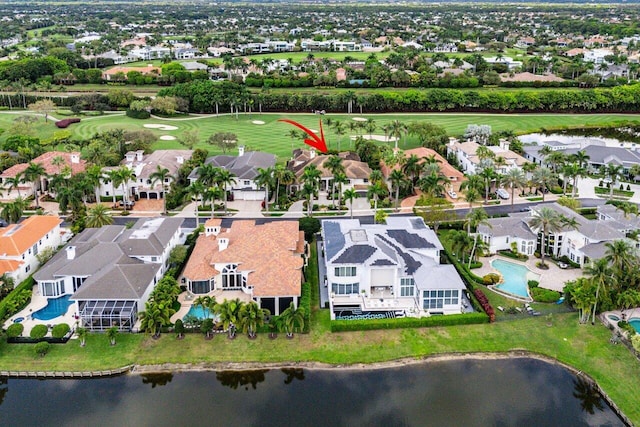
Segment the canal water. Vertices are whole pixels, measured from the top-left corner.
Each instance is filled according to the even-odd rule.
[[[372,370],[326,370],[280,369],[237,372],[190,372],[169,374],[131,375],[103,379],[61,380],[0,379],[0,426],[333,426],[613,426],[625,425],[590,384],[562,367],[531,359],[441,361]]]

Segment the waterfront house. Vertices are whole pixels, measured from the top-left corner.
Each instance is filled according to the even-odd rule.
[[[100,228],[88,228],[76,236],[41,269],[34,276],[40,294],[49,300],[69,295],[75,306],[75,312],[81,326],[93,331],[104,331],[115,325],[121,330],[132,330],[137,320],[138,312],[143,310],[156,283],[161,279],[167,268],[169,255],[173,248],[184,241],[181,218],[150,218],[138,220],[131,228],[119,225],[111,225]]]
[[[239,297],[246,300],[254,300],[261,308],[265,308],[277,316],[293,302],[297,308],[301,294],[302,270],[306,248],[303,232],[298,230],[298,221],[280,221],[258,224],[253,220],[235,220],[230,228],[222,228],[220,219],[214,218],[205,222],[205,231],[198,238],[194,249],[184,269],[183,280],[189,291],[195,294],[209,294],[215,296],[219,301]]]
[[[385,224],[362,224],[357,219],[323,220],[322,227],[323,249],[320,262],[324,262],[326,273],[324,285],[328,288],[332,320],[347,316],[371,315],[391,318],[409,316],[417,317],[441,314],[460,314],[468,303],[465,298],[465,285],[452,264],[441,264],[441,252],[443,248],[434,231],[426,225],[421,217],[388,217]]]

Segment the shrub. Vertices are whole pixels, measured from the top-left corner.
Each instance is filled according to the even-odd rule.
[[[627,184],[626,189],[626,191],[631,191],[631,188],[629,184]]]
[[[528,283],[529,288],[535,288],[539,286],[539,282],[535,280],[529,280]]]
[[[29,302],[31,298],[32,288],[34,283],[33,279],[30,277],[26,279],[5,297],[0,303],[0,323],[4,321],[11,316],[24,308]]]
[[[640,352],[640,334],[634,334],[636,335],[632,336],[631,340],[633,348],[637,351]]]
[[[476,262],[472,262],[470,268],[473,269],[477,269],[482,267],[482,262],[474,261]]]
[[[127,109],[125,114],[128,117],[136,119],[147,119],[150,117],[150,113],[148,111],[144,110],[137,110]]]
[[[300,306],[304,311],[304,324],[303,333],[307,333],[310,331],[311,317],[311,285],[307,282],[302,284],[301,293]]]
[[[57,338],[62,338],[70,332],[70,327],[69,325],[65,323],[55,325],[52,329],[52,337]]]
[[[475,289],[474,294],[476,298],[480,304],[482,308],[489,317],[489,322],[491,323],[495,321],[495,312],[493,308],[489,302],[485,294],[479,289]]]
[[[531,296],[533,297],[534,301],[539,302],[547,303],[556,302],[560,297],[560,293],[556,291],[546,289],[537,287],[535,287],[530,289]]]
[[[364,330],[390,329],[405,328],[430,327],[476,324],[487,323],[488,318],[485,314],[479,313],[462,314],[435,316],[416,318],[408,317],[404,318],[388,319],[356,320],[337,320],[331,321],[331,332],[340,332]]]
[[[45,341],[37,343],[34,347],[34,350],[37,356],[43,357],[48,353],[50,349],[50,344]]]
[[[321,225],[319,219],[312,217],[303,217],[299,219],[299,230],[304,231],[305,236],[305,240],[309,242],[313,239],[314,234],[320,231]]]
[[[74,123],[78,123],[82,120],[79,118],[69,118],[67,119],[60,120],[56,122],[55,123],[56,127],[61,128],[61,129],[69,127],[69,126]]]
[[[538,261],[537,263],[536,261],[536,267],[544,270],[548,270],[548,268],[549,268],[547,263],[542,264],[544,263],[542,261]]]
[[[34,339],[38,339],[42,338],[46,335],[48,331],[48,327],[46,325],[38,324],[40,325],[35,325],[32,329],[30,333],[30,337]]]
[[[21,336],[24,330],[24,326],[20,323],[14,323],[7,328],[6,333],[7,337],[10,338],[15,338]]]
[[[498,283],[499,283],[500,279],[500,275],[499,275],[495,273],[490,273],[486,275],[482,278],[482,280],[484,285],[494,285]]]
[[[499,255],[518,260],[528,260],[528,256],[526,255],[511,251],[512,250],[500,250],[496,252],[499,254]]]
[[[174,330],[177,334],[182,335],[184,334],[185,330],[184,324],[182,320],[181,319],[177,319],[174,326]]]

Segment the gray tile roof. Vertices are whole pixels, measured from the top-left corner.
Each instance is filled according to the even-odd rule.
[[[258,151],[249,151],[240,156],[220,155],[207,158],[204,164],[209,164],[229,170],[232,173],[239,179],[245,179],[252,180],[258,175],[258,168],[264,169],[275,166],[276,160],[276,156],[272,154]],[[189,180],[195,180],[199,177],[198,168],[190,173]]]
[[[513,216],[501,218],[492,218],[487,221],[490,227],[483,224],[478,227],[478,232],[482,234],[498,237],[505,236],[511,236],[526,240],[536,240],[536,234],[532,232],[527,224],[527,220],[530,218],[528,214],[514,214]]]

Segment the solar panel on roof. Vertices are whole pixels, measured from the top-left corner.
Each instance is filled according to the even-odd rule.
[[[345,246],[345,239],[342,233],[340,226],[337,222],[333,221],[323,221],[325,244],[325,249],[327,257],[330,260],[337,255],[340,250]]]
[[[339,257],[333,261],[334,263],[357,264],[361,264],[369,258],[376,252],[375,248],[369,245],[355,245],[345,249],[343,253]]]
[[[396,241],[403,246],[407,248],[434,248],[435,245],[417,234],[411,233],[406,230],[387,230],[387,235]]]
[[[418,219],[411,219],[410,221],[412,225],[413,229],[426,229],[426,226],[421,218],[416,218]]]

